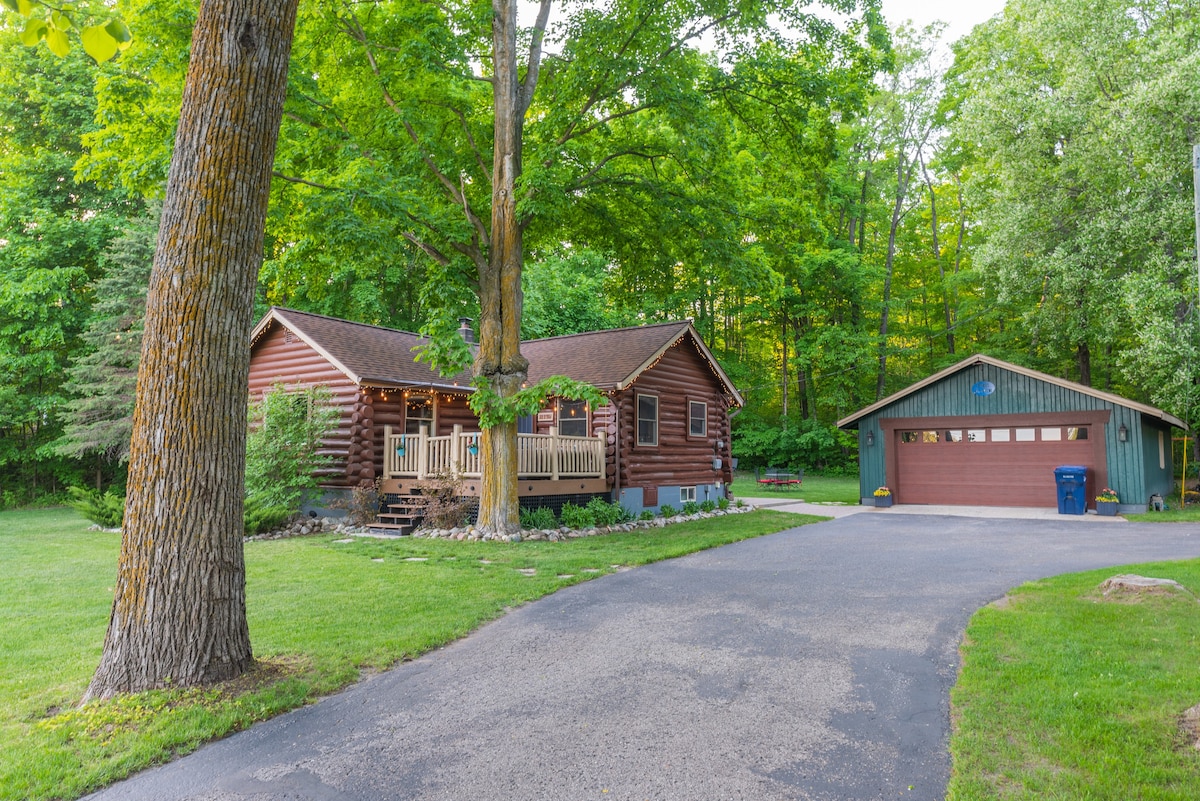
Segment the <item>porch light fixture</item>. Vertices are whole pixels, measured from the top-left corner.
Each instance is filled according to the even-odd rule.
[[[869,447],[874,445],[874,435],[873,431],[869,430],[866,433],[866,443]]]
[[[1127,427],[1123,424],[1121,424],[1118,430],[1118,438],[1120,442],[1128,442],[1128,431]]]

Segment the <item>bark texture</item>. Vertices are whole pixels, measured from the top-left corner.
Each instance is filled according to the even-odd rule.
[[[528,361],[520,354],[520,330],[523,298],[520,283],[523,258],[522,227],[517,216],[516,181],[521,172],[522,129],[525,109],[517,69],[515,0],[493,0],[494,110],[493,194],[490,248],[486,262],[480,266],[480,347],[475,372],[487,380],[488,387],[502,399],[511,398],[527,379]],[[481,436],[482,476],[479,526],[501,532],[519,531],[519,507],[517,477],[516,421],[487,427]]]
[[[250,332],[272,165],[283,104],[297,0],[207,0],[199,11],[149,292],[132,439],[127,503],[112,613],[101,660],[88,691],[89,699],[165,686],[206,684],[240,675],[252,662],[245,610],[242,509]]]

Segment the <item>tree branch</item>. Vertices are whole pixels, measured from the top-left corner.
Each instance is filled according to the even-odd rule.
[[[273,171],[272,176],[291,183],[301,184],[323,190],[336,191],[342,191],[339,187],[332,186],[318,183],[297,177],[286,175],[278,171]]]
[[[381,71],[363,27],[351,10],[346,18],[346,32],[362,45],[369,67],[376,78],[385,103],[398,118],[418,152],[422,161],[442,186],[448,196],[456,205],[461,206],[469,223],[475,231],[477,239],[490,242],[490,236],[481,218],[472,211],[466,194],[437,166],[429,152],[422,147],[420,139],[415,129],[408,120],[384,83]]]
[[[531,104],[538,80],[540,65],[542,46],[552,4],[552,0],[542,0],[534,26],[528,59],[527,71],[525,80],[521,83],[518,113],[519,117],[523,118]]]

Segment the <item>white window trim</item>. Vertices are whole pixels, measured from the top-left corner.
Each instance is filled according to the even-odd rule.
[[[660,396],[647,393],[636,393],[635,398],[635,446],[640,447],[657,447],[660,439]],[[654,403],[654,441],[643,441],[641,435],[642,421],[651,419],[641,417],[642,398],[653,399]]]
[[[555,410],[559,436],[589,436],[591,419],[590,404],[583,401],[573,401],[561,398],[557,401]],[[563,412],[564,405],[572,403],[578,403],[582,404],[583,416],[582,420],[584,433],[581,435],[570,435],[564,434],[562,425],[564,417]],[[569,418],[569,422],[576,422],[579,418]]]
[[[418,433],[421,425],[428,425],[430,436],[435,436],[437,431],[438,405],[436,393],[414,392],[402,396],[404,407],[404,426],[406,433],[410,419],[408,413],[408,404],[411,400],[415,400],[424,397],[428,398],[431,411],[431,418],[410,418],[415,421],[419,421],[417,426],[418,431],[408,435],[413,436]]]
[[[708,404],[706,401],[687,399],[687,435],[688,439],[707,439],[708,435]],[[703,407],[701,418],[704,430],[700,433],[693,433],[692,428],[693,417],[692,410],[693,404]]]

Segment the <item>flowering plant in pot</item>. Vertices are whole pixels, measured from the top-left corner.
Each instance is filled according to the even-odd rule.
[[[893,505],[893,497],[889,488],[885,486],[881,486],[874,491],[875,502],[875,506],[880,507],[889,507]]]
[[[1101,489],[1096,497],[1097,513],[1101,515],[1112,516],[1116,515],[1119,497],[1115,491],[1110,488],[1106,487]]]

